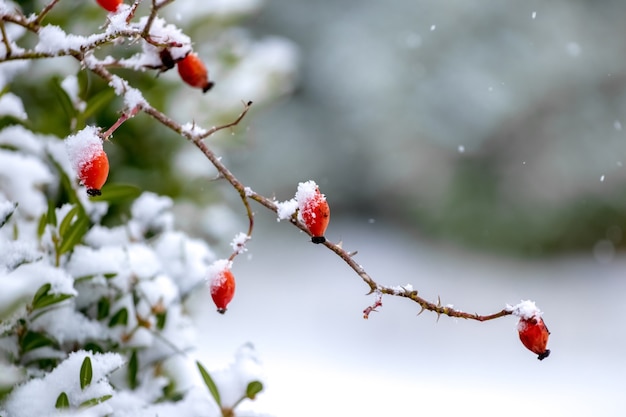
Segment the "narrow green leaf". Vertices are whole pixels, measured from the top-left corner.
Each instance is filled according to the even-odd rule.
[[[156,321],[156,326],[158,330],[163,330],[166,323],[167,317],[167,311],[163,311],[156,314],[156,318],[157,322]]]
[[[86,110],[82,114],[80,118],[87,119],[97,113],[105,106],[113,100],[116,96],[114,90],[109,88],[104,89],[87,100]]]
[[[106,401],[113,397],[111,396],[113,395],[105,395],[97,398],[93,398],[85,401],[78,406],[81,408],[86,408],[94,406]]]
[[[254,400],[257,394],[261,392],[263,389],[263,384],[259,381],[252,381],[247,385],[246,392],[246,397],[252,400]]]
[[[61,80],[59,77],[55,77],[51,80],[50,85],[51,89],[54,93],[69,121],[77,115],[77,111],[71,99],[61,85]]]
[[[123,308],[118,311],[115,314],[110,320],[108,325],[109,327],[113,327],[117,325],[126,325],[128,321],[128,310],[125,308]]]
[[[47,307],[54,304],[59,303],[74,296],[67,294],[49,294],[51,287],[51,283],[47,283],[42,285],[34,296],[32,303],[32,311],[39,309]]]
[[[61,392],[56,401],[55,408],[60,409],[65,409],[70,407],[69,399],[66,393],[65,392]]]
[[[32,301],[33,309],[35,309],[40,300],[47,295],[51,288],[51,284],[50,283],[46,283],[40,287],[34,296]]]
[[[34,350],[41,347],[48,346],[53,346],[56,344],[53,340],[42,334],[36,332],[28,331],[22,338],[20,342],[21,351],[24,353]]]
[[[59,249],[59,253],[62,254],[72,250],[82,239],[88,230],[90,221],[86,214],[78,218],[73,224],[69,226],[64,236],[62,236],[62,241],[61,245]]]
[[[47,307],[51,305],[59,303],[74,296],[70,294],[61,294],[47,294],[40,298],[36,304],[33,304],[33,310],[35,310]]]
[[[106,201],[112,204],[120,203],[122,202],[136,199],[141,193],[141,189],[133,185],[121,184],[107,184],[103,187],[101,196],[94,196],[89,200],[96,201]]]
[[[47,224],[47,214],[44,213],[40,218],[37,230],[37,234],[38,238],[41,238],[42,237],[45,230],[45,228]]]
[[[110,308],[110,302],[108,298],[104,297],[101,297],[97,304],[97,320],[101,320],[109,316]]]
[[[74,206],[66,215],[61,222],[59,226],[59,234],[60,236],[64,236],[67,232],[67,230],[71,223],[74,218],[80,209],[79,206]]]
[[[88,342],[83,346],[83,350],[94,353],[104,353],[103,349],[97,344],[92,342]]]
[[[92,365],[91,364],[91,360],[89,356],[86,356],[81,366],[80,373],[80,385],[83,390],[91,383],[93,375]]]
[[[56,215],[56,208],[53,202],[51,201],[52,200],[48,201],[47,222],[48,224],[55,225],[55,227],[57,222]]]
[[[137,375],[139,366],[138,361],[137,355],[137,351],[134,349],[129,360],[128,367],[128,379],[129,387],[134,390],[138,386]]]
[[[221,402],[219,391],[215,383],[206,369],[202,365],[198,360],[196,363],[199,370],[205,383],[211,394],[220,408],[222,407]]]
[[[89,88],[89,83],[90,71],[86,71],[82,70],[83,71],[78,71],[76,75],[79,87],[79,98],[84,101],[86,101],[88,96]]]

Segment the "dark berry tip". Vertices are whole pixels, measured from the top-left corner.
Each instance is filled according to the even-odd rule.
[[[219,308],[218,307],[217,312],[221,314],[226,314],[224,313],[228,310],[225,308]]]
[[[326,242],[326,238],[323,236],[313,236],[311,240],[312,242],[316,244],[320,244]]]
[[[87,194],[91,196],[100,196],[102,194],[100,189],[95,189],[89,188],[91,189],[87,189]]]
[[[202,90],[203,92],[204,93],[205,93],[212,89],[215,84],[215,83],[210,81],[206,83]]]
[[[548,349],[542,353],[538,355],[538,359],[541,360],[545,359],[546,358],[550,355],[550,350]]]

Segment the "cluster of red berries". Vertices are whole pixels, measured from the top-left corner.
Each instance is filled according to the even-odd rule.
[[[161,70],[164,71],[171,69],[176,65],[180,76],[183,81],[194,88],[198,88],[205,92],[209,91],[214,86],[214,82],[209,80],[207,68],[203,62],[196,53],[191,52],[177,61],[173,59],[168,49],[163,49],[160,54],[162,65]],[[110,12],[116,12],[121,4],[123,4],[123,0],[96,0],[101,7]]]

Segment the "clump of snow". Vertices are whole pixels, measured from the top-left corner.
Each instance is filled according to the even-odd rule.
[[[0,190],[0,198],[1,198],[19,203],[19,210],[28,216],[36,217],[47,209],[47,203],[39,188],[52,182],[54,177],[48,166],[43,163],[40,159],[32,156],[0,149],[0,182],[3,186]],[[15,174],[20,172],[20,176]]]
[[[256,351],[251,343],[247,343],[239,348],[235,356],[235,361],[228,368],[211,372],[211,374],[218,388],[223,406],[232,406],[245,395],[248,384],[253,381],[263,382],[265,378]]]
[[[240,254],[247,251],[246,245],[247,241],[251,238],[246,234],[247,233],[241,232],[235,236],[231,242],[231,248],[232,246],[234,252],[238,254]]]
[[[39,42],[34,48],[36,52],[51,54],[52,55],[73,50],[77,51],[102,37],[97,35],[91,35],[90,38],[72,34],[66,34],[60,27],[53,25],[47,25],[40,28],[38,32],[39,38]]]
[[[325,199],[324,195],[319,193],[319,189],[315,181],[310,180],[308,181],[299,183],[296,193],[294,198],[283,202],[276,202],[278,221],[282,220],[289,219],[297,212],[301,221],[301,211],[304,210],[312,199],[319,198]]]
[[[206,134],[207,130],[195,123],[189,122],[182,125],[182,129],[181,132],[188,135],[193,136],[201,136],[205,134]]]
[[[25,111],[22,101],[19,97],[12,93],[8,92],[0,96],[0,114],[3,115],[13,116],[14,117],[21,120],[26,120],[28,116]]]
[[[534,318],[537,319],[541,317],[542,313],[533,301],[527,300],[523,300],[518,304],[513,306],[509,305],[506,306],[506,310],[511,312],[512,314],[521,318],[522,319],[529,320]]]
[[[33,379],[13,390],[5,403],[5,409],[8,415],[15,417],[26,417],[58,415],[59,411],[55,407],[58,396],[64,391],[67,395],[70,405],[77,408],[82,403],[89,400],[115,394],[114,390],[107,380],[107,376],[122,365],[124,361],[120,355],[115,353],[95,354],[81,351],[70,354],[68,358],[42,378]],[[90,357],[92,368],[92,382],[82,390],[80,381],[80,370],[84,360],[88,356]],[[105,402],[90,408],[94,415],[104,415],[112,413],[113,409]]]
[[[75,172],[78,173],[83,169],[85,165],[89,164],[97,154],[103,151],[102,140],[99,135],[99,128],[92,126],[88,126],[73,135],[68,136],[65,140],[65,145],[70,162]]]
[[[293,198],[283,202],[276,202],[277,212],[278,216],[277,221],[289,219],[295,214],[298,208],[298,204],[297,199]]]
[[[226,270],[230,270],[232,266],[232,262],[227,259],[220,259],[213,262],[209,267],[207,273],[207,280],[210,285],[214,285],[218,286],[221,284],[220,280],[226,280],[225,276],[222,272]]]

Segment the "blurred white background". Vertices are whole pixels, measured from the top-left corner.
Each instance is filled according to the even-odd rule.
[[[300,84],[294,96],[254,114],[247,134],[249,148],[227,153],[234,172],[257,192],[290,199],[299,180],[316,179],[328,197],[333,211],[328,237],[345,244],[378,282],[391,285],[412,284],[424,297],[485,315],[526,298],[537,302],[552,333],[550,341],[551,356],[541,362],[520,344],[512,316],[485,323],[439,318],[427,312],[416,318],[419,307],[403,299],[384,298],[382,310],[363,321],[362,310],[374,301],[359,278],[329,251],[309,243],[306,237],[287,224],[278,224],[260,208],[256,236],[250,244],[249,259],[235,263],[238,292],[226,316],[216,314],[210,302],[197,307],[197,315],[205,330],[203,344],[207,358],[220,358],[225,365],[239,345],[249,341],[255,344],[268,375],[267,391],[258,399],[262,410],[279,416],[412,416],[426,413],[495,416],[623,416],[626,411],[626,331],[624,310],[626,258],[622,252],[626,207],[626,137],[621,125],[626,124],[625,4],[621,1],[457,1],[319,2],[270,0],[252,25],[255,32],[292,38],[301,48]]]

